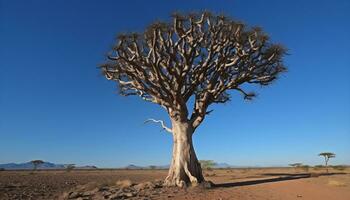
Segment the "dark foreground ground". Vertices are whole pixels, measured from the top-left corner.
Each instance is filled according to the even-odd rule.
[[[160,185],[161,180],[165,178],[167,170],[75,170],[70,172],[62,171],[40,171],[33,173],[29,171],[0,171],[0,199],[8,200],[21,199],[45,200],[54,199],[69,199],[69,197],[80,200],[89,199],[174,199],[181,200],[186,199],[191,200],[204,199],[223,200],[227,199],[240,200],[290,200],[294,199],[307,200],[350,200],[350,170],[338,171],[334,170],[325,175],[324,170],[314,170],[306,171],[287,168],[265,168],[263,169],[227,169],[208,171],[204,172],[206,179],[213,182],[217,185],[208,189],[201,187],[183,189],[173,188],[165,188]]]

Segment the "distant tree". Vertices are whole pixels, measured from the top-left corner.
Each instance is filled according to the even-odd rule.
[[[289,166],[293,167],[295,170],[296,172],[298,168],[302,166],[302,163],[291,163],[293,164],[289,164]]]
[[[325,165],[327,173],[328,173],[328,169],[329,171],[328,166],[328,162],[330,158],[333,158],[337,155],[331,152],[323,152],[319,154],[319,156],[323,156],[325,160]]]
[[[44,161],[40,160],[31,160],[33,161],[29,161],[33,164],[33,169],[34,171],[37,170],[37,169],[40,165],[44,163]]]
[[[301,165],[300,168],[306,172],[308,172],[310,167],[309,165]]]
[[[333,169],[342,171],[346,169],[348,167],[344,165],[335,165],[331,167],[333,168]]]
[[[200,163],[202,168],[205,169],[210,170],[214,167],[216,163],[212,160],[199,160],[199,164]]]
[[[315,165],[313,168],[313,169],[318,170],[322,169],[323,168],[325,167],[322,165]]]
[[[201,124],[207,115],[211,113],[210,106],[214,104],[221,104],[230,101],[232,92],[240,93],[246,101],[255,98],[255,93],[248,91],[252,85],[267,86],[274,82],[280,74],[286,71],[283,61],[286,50],[283,46],[272,42],[267,34],[258,27],[250,27],[225,15],[217,15],[206,12],[185,14],[173,14],[172,22],[156,22],[147,27],[143,33],[134,33],[120,34],[116,43],[107,57],[108,61],[101,66],[102,73],[109,80],[116,82],[120,90],[120,94],[125,96],[136,95],[146,101],[158,104],[168,112],[172,127],[168,128],[162,120],[151,119],[147,120],[160,123],[163,129],[173,134],[173,156],[168,174],[165,180],[165,185],[172,186],[185,186],[189,184],[196,184],[204,181],[202,171],[193,147],[192,137],[195,131]],[[188,103],[193,100],[193,105]]]
[[[0,171],[5,171],[5,168],[0,168]]]
[[[69,172],[73,170],[75,168],[75,164],[68,164],[64,166],[66,167],[65,168],[67,172]]]
[[[150,165],[149,168],[153,170],[154,169],[156,169],[156,166],[152,165]]]

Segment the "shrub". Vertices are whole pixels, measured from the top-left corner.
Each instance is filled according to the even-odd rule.
[[[320,170],[324,168],[324,166],[322,165],[315,165],[313,168],[316,170]]]
[[[310,167],[309,165],[301,165],[300,168],[306,172],[308,172]]]
[[[334,165],[336,166],[331,166],[333,169],[342,171],[346,169],[347,167],[344,165]]]
[[[67,164],[65,167],[67,172],[68,172],[72,171],[75,167],[75,164]]]
[[[198,161],[200,162],[202,168],[207,170],[211,170],[213,169],[211,168],[215,166],[215,162],[212,160],[202,160]]]

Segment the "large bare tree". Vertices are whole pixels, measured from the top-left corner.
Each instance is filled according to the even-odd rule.
[[[247,91],[245,85],[254,84],[263,86],[268,85],[287,69],[283,65],[282,59],[285,54],[285,50],[281,45],[271,43],[267,34],[257,27],[247,27],[242,23],[222,15],[215,15],[208,12],[185,14],[173,14],[171,23],[161,22],[152,23],[143,33],[137,33],[119,34],[117,43],[109,54],[107,62],[101,66],[103,73],[108,80],[116,81],[122,96],[137,95],[146,101],[158,104],[166,110],[171,120],[171,128],[166,126],[162,120],[149,119],[150,121],[159,122],[164,129],[172,134],[174,143],[171,165],[164,184],[172,186],[182,186],[199,183],[204,181],[201,168],[196,156],[192,141],[192,136],[196,129],[210,112],[208,108],[211,104],[224,103],[230,100],[229,91],[236,91],[242,94],[244,99],[251,100],[256,94]],[[190,98],[194,100],[193,107],[188,104]]]

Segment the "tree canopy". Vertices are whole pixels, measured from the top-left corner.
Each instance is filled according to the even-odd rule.
[[[272,43],[267,34],[258,27],[248,27],[243,23],[223,15],[217,15],[208,12],[194,13],[186,15],[176,14],[172,15],[172,22],[156,22],[147,27],[143,33],[128,33],[119,35],[117,43],[108,55],[108,61],[100,67],[106,78],[117,82],[122,96],[137,95],[144,100],[158,104],[165,108],[173,120],[188,120],[194,128],[199,126],[209,112],[207,107],[214,103],[224,103],[230,100],[229,90],[236,91],[242,94],[245,99],[250,100],[256,95],[252,92],[245,91],[244,84],[255,84],[263,86],[268,85],[287,69],[281,60],[286,53],[285,49],[282,45]],[[192,109],[187,107],[187,103],[191,97],[194,97],[194,105]]]
[[[336,156],[336,154],[329,152],[322,152],[324,153],[320,153],[319,156],[323,156],[328,158],[332,158]]]

